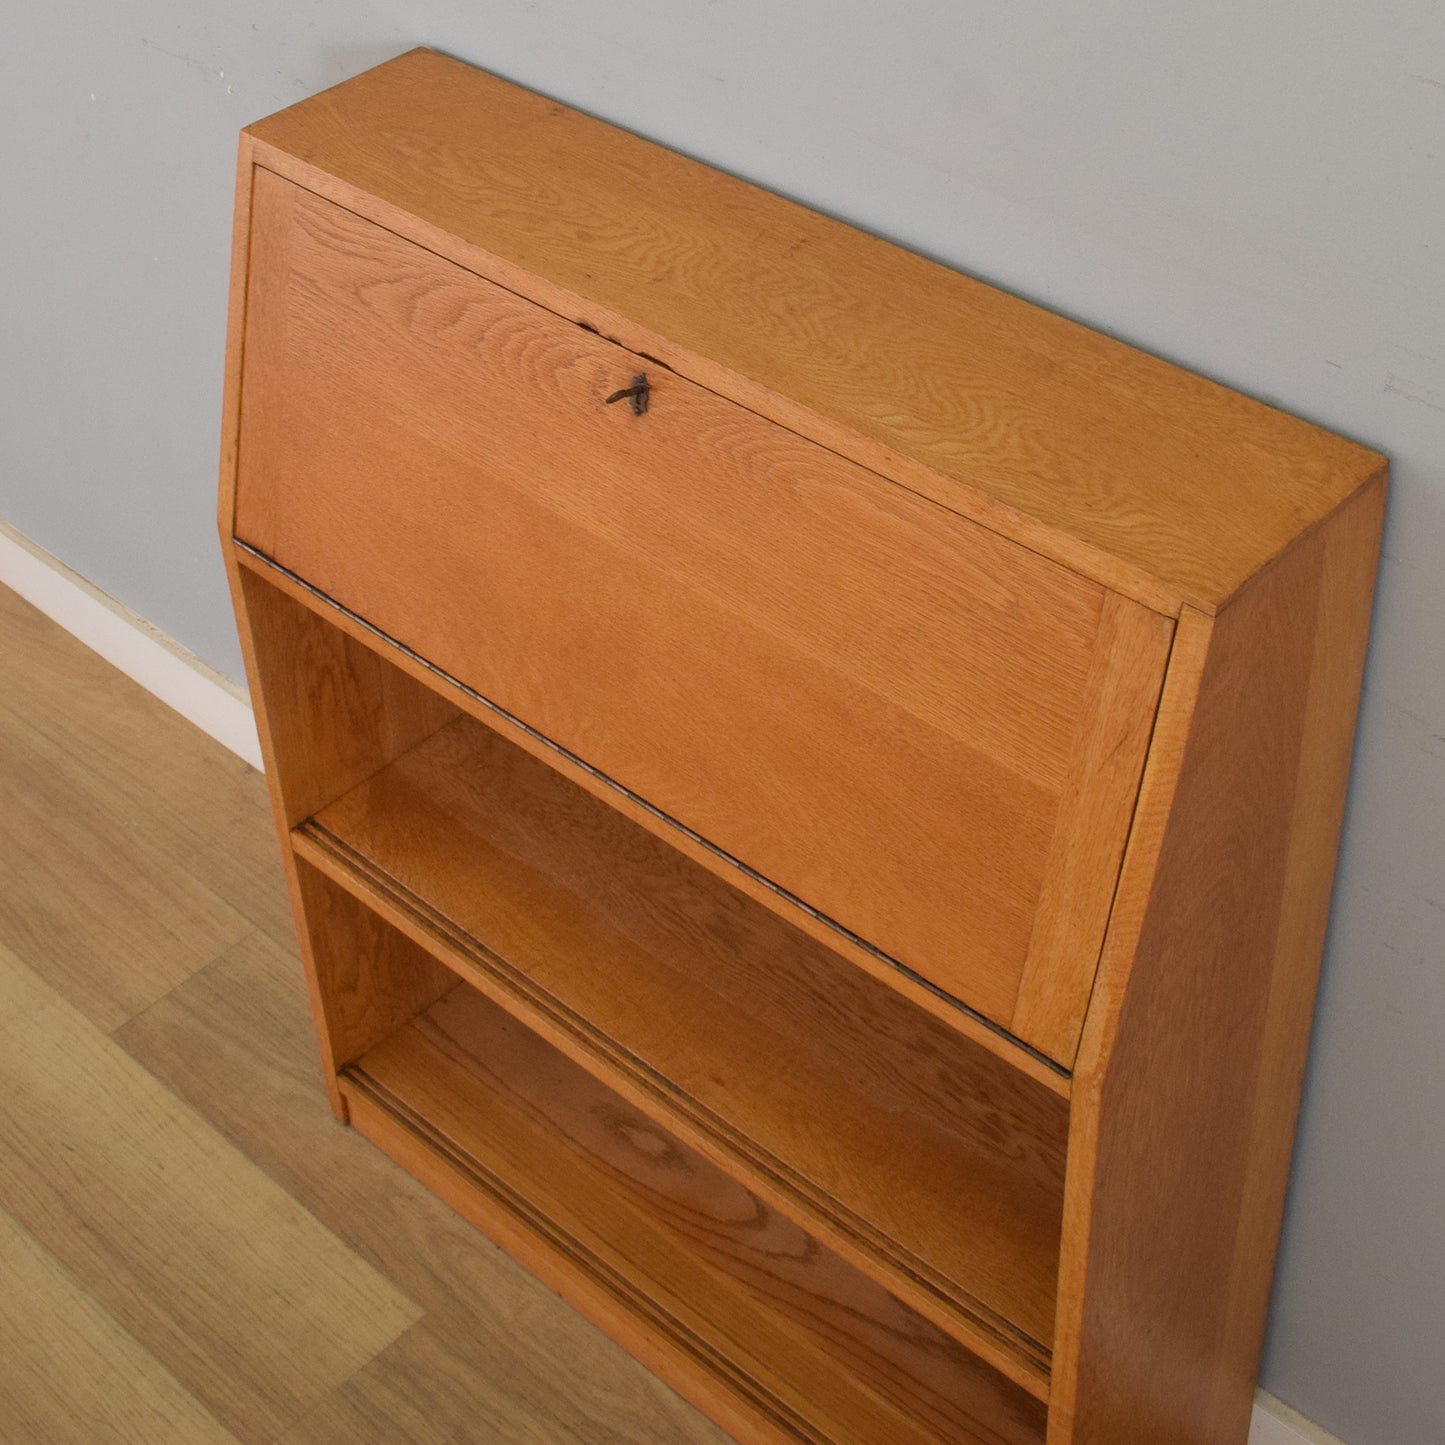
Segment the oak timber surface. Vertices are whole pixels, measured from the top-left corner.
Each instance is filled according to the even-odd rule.
[[[1064,1060],[1089,997],[1070,1131],[1048,1434],[1054,1445],[1238,1445],[1245,1431],[1342,786],[1376,528],[1355,522],[1383,465],[1369,453],[531,97],[435,57],[412,55],[243,137],[227,458],[240,420],[241,529],[262,569],[277,554],[318,618],[337,596],[337,632],[367,647],[367,617],[398,639],[412,687],[485,677],[561,724],[570,763],[658,794],[658,833],[676,816],[722,839],[774,901],[829,927],[785,870],[923,940],[935,877],[895,875],[870,896],[868,874],[912,839],[895,811],[873,835],[814,807],[809,746],[822,721],[830,774],[862,773],[869,798],[932,803],[916,831],[952,842],[942,871],[980,862],[931,788],[1016,829],[976,872],[990,907],[962,920],[992,966],[953,960],[974,1004],[1049,1047]],[[1069,712],[1109,723],[1049,778],[1058,748],[978,750],[987,768],[938,767],[953,709],[909,684],[894,697],[857,637],[798,647],[797,609],[828,593],[814,586],[773,611],[755,579],[790,575],[775,556],[748,572],[749,530],[776,544],[764,506],[727,517],[728,488],[703,492],[698,539],[676,513],[659,548],[654,512],[684,493],[658,471],[709,481],[731,438],[750,478],[776,450],[828,480],[875,535],[933,501],[959,523],[946,559],[974,571],[978,549],[958,539],[976,522],[1092,592],[1095,633],[1126,657],[1174,646],[1099,983],[1090,997],[1067,965],[1098,957],[1066,913],[1090,892],[1098,922],[1119,850],[1037,846],[1071,816],[1083,837],[1128,813],[1066,798],[1064,778],[1124,777],[1159,677],[1135,663],[1131,690],[1089,668],[1080,708],[1080,640],[1065,604],[1033,636],[1060,635],[1056,657],[1014,633],[1030,666],[1054,663]],[[706,1380],[686,1334],[649,1315],[677,1282],[684,1311],[707,1269],[701,1251],[684,1252],[640,1290],[569,1252],[591,1211],[618,1223],[627,1192],[604,1189],[547,1099],[547,1066],[583,1060],[552,1033],[505,1123],[494,1090],[439,1037],[420,948],[508,1007],[436,906],[372,873],[361,886],[324,861],[306,824],[288,854],[292,877],[312,877],[340,958],[374,940],[382,1006],[350,1023],[327,1058],[363,1051],[337,1086],[337,1110],[717,1418],[770,1445],[786,1436],[788,1410],[747,1390],[770,1367],[745,1342],[724,1351]],[[772,795],[735,763],[719,777],[684,766],[779,710],[778,680],[801,651],[808,728],[769,727]],[[856,565],[827,569],[841,596],[902,634],[939,618],[889,589]],[[701,467],[689,440],[601,402],[645,361],[661,400],[712,442]],[[689,738],[688,687],[659,713],[645,707],[675,674],[694,684],[712,668],[738,690]],[[459,685],[443,695],[467,713],[490,711],[542,751],[547,736]],[[389,773],[401,754],[355,709],[361,753]],[[452,636],[446,612],[471,607],[477,556],[503,607],[473,610]],[[544,405],[569,392],[593,403],[569,432]],[[606,428],[665,439],[665,455],[629,455]],[[542,1209],[509,1191],[485,1161],[522,1152],[508,1164]],[[1154,627],[1106,627],[1111,598],[1139,608]],[[612,711],[578,702],[618,681],[637,695]],[[466,360],[502,419],[482,427]],[[948,655],[945,625],[900,656]],[[222,534],[231,545],[235,472],[223,473]],[[838,832],[840,867],[807,831],[810,821]],[[666,1114],[616,1081],[617,1094],[667,1129]],[[424,1022],[396,1027],[390,999],[424,1008]],[[353,926],[367,890],[388,927]],[[486,555],[475,510],[496,521],[501,546]],[[808,1369],[776,1340],[760,1350],[804,1377]],[[923,527],[893,557],[930,557]],[[515,254],[487,248],[513,215]],[[968,749],[1008,731],[984,727],[952,742]],[[665,715],[690,744],[667,758]],[[809,1086],[797,1103],[835,1133]],[[1011,932],[1031,920],[1024,969]],[[265,731],[273,775],[291,764]],[[315,981],[343,972],[306,954]],[[314,690],[332,694],[332,648]],[[570,1174],[576,1187],[559,1200],[548,1179]],[[796,795],[776,785],[801,758]],[[529,590],[524,556],[546,559]],[[748,1174],[759,1201],[790,1211]],[[715,846],[703,866],[733,866]]]
[[[262,1445],[345,1440],[407,1445],[462,1439],[484,1445],[723,1445],[718,1431],[353,1132],[337,1127],[328,1111],[294,942],[254,925],[231,943],[205,929],[171,934],[184,918],[133,910],[121,889],[152,898],[204,887],[257,926],[287,914],[262,778],[2,588],[0,592],[1,711],[32,726],[15,732],[2,768],[16,790],[52,769],[65,777],[64,816],[0,843],[1,897],[22,866],[52,916],[83,909],[94,944],[79,934],[70,959],[17,933],[0,955],[5,1032],[0,1051],[0,1441],[5,1445]],[[411,1433],[421,1402],[444,1402],[450,1434]],[[138,987],[125,981],[152,944],[171,960],[163,978],[145,969]],[[118,998],[87,1021],[54,988],[64,982],[77,1001]],[[99,942],[113,908],[119,947],[108,960]],[[85,948],[103,963],[104,991],[91,988]],[[91,813],[118,820],[99,836]],[[123,1025],[110,1040],[95,1022]],[[345,1429],[364,1414],[370,1433]]]
[[[718,1445],[722,1436],[403,1170],[330,1116],[317,1066],[306,992],[295,952],[258,935],[231,950],[119,1033],[121,1044],[275,1179],[312,1214],[425,1309],[426,1316],[286,1432],[287,1442],[350,1439],[388,1445],[429,1445],[433,1440],[466,1440],[469,1427],[480,1441],[614,1445]],[[431,1402],[439,1417],[425,1420]]]
[[[1044,1408],[748,1193],[464,984],[357,1063],[355,1076],[383,1090],[461,1154],[468,1167],[497,1176],[538,1216],[617,1278],[619,1293],[636,1288],[642,1304],[699,1348],[727,1355],[727,1370],[809,1440],[836,1442],[887,1440],[903,1445],[1042,1445]]]
[[[0,944],[8,946],[100,1029],[114,1029],[189,976],[196,966],[252,931],[252,925],[190,870],[177,865],[185,854],[184,836],[150,818],[102,775],[98,776],[13,712],[9,698],[0,707]]]
[[[178,1382],[69,1276],[9,1215],[0,1210],[0,1439],[13,1445],[237,1445],[237,1441]]]
[[[266,1441],[346,1379],[419,1317],[421,1310],[312,1218],[304,1209],[11,954],[0,952],[0,1204],[108,1312],[228,1429],[245,1441]]]
[[[540,287],[565,316],[591,322],[863,462],[1034,544],[1172,612],[1185,602],[1212,612],[1289,542],[1383,467],[1375,453],[994,289],[441,55],[417,50],[251,127],[263,161],[328,178],[347,204],[364,202],[389,225],[415,215],[435,247],[465,252],[507,285]]]
[[[1147,776],[1079,1062],[1071,1140],[1057,1358],[1065,1357],[1052,1398],[1059,1438],[1075,1445],[1201,1445],[1245,1439],[1258,1363],[1344,800],[1384,504],[1384,486],[1362,492],[1215,620],[1185,617],[1161,712],[1155,751],[1159,772]]]
[[[0,666],[6,682],[0,702],[47,744],[45,769],[78,779],[108,811],[124,818],[131,836],[141,835],[246,920],[282,942],[294,938],[294,923],[284,893],[264,785],[253,766],[202,736],[171,709],[8,590],[0,589]]]
[[[817,915],[787,902],[770,882],[720,860],[711,845],[661,817],[644,802],[591,771],[583,761],[570,756],[489,705],[415,655],[377,635],[373,628],[255,553],[233,543],[236,595],[252,597],[267,594],[294,612],[306,612],[380,664],[393,675],[382,690],[385,697],[399,680],[449,701],[453,715],[474,717],[578,786],[704,868],[725,877],[731,886],[772,911],[781,912],[792,925],[870,976],[881,980],[913,1004],[1062,1098],[1069,1097],[1069,1074],[1045,1057],[1019,1045],[1014,1038],[937,991]],[[355,710],[355,692],[339,677],[334,686],[315,677],[308,686],[316,716],[327,720],[325,726],[350,726],[365,734],[370,726]],[[307,816],[289,792],[282,800],[282,816],[293,820]],[[334,799],[356,782],[354,774],[348,780],[332,777],[326,799]],[[348,652],[333,645],[325,662],[326,669],[344,666]],[[305,715],[297,715],[280,730],[302,739]],[[298,703],[305,688],[286,687],[288,710]],[[373,773],[398,754],[392,750],[371,765]],[[299,755],[320,759],[302,740]],[[283,641],[280,654],[290,651]],[[321,779],[311,779],[312,791]]]
[[[381,881],[471,937],[522,979],[521,989],[575,1024],[585,1045],[638,1071],[639,1082],[744,1160],[757,1160],[807,1218],[812,1200],[845,1214],[863,1247],[929,1280],[942,1299],[957,1299],[1046,1358],[1052,1331],[1066,1113],[1059,1099],[897,997],[887,986],[843,966],[822,948],[478,723],[461,718],[320,813],[316,823]],[[819,1118],[847,1122],[840,1132],[817,1127]]]
[[[192,744],[196,730],[7,589],[0,588],[0,870],[0,939],[101,1029],[115,1028],[257,925],[283,938],[289,931],[260,780],[252,768],[217,746],[212,757]]]
[[[286,756],[291,762],[285,774],[271,766],[266,780],[283,845],[286,827],[351,782],[368,776],[400,749],[423,737],[452,713],[448,705],[387,666],[372,653],[309,614],[299,613],[283,598],[232,568],[230,574],[234,604],[244,621],[239,633],[255,696],[268,705],[255,708],[258,734],[264,757]],[[319,954],[312,929],[301,928],[297,936],[315,1018],[327,1021],[316,1033],[333,1111],[344,1120],[344,1107],[334,1081],[338,1049],[359,1052],[377,1039],[382,1018],[405,999],[416,1009],[438,995],[426,992],[426,960],[414,971],[389,952],[371,953],[365,920],[350,914],[353,930],[342,929]],[[299,919],[304,885],[287,851],[283,852],[287,886]],[[342,722],[363,707],[371,724],[358,732]],[[357,992],[362,983],[379,986],[372,996]],[[337,947],[356,950],[339,958]]]
[[[1041,898],[1052,900],[1066,1008],[1043,1044],[1069,1058],[1100,942],[1170,632],[1162,618],[668,373],[656,373],[647,416],[602,403],[643,361],[264,170],[255,184],[237,487],[237,536],[802,901],[1005,1028],[1014,1014]],[[1080,766],[1115,720],[1086,705],[1091,689],[1112,696],[1130,746],[1107,745],[1115,767]],[[1057,829],[1090,818],[1088,857],[1099,865],[1054,886],[1074,848]],[[1114,614],[1139,647],[1112,646]]]

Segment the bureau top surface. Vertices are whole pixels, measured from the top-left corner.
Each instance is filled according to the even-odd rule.
[[[1188,605],[1214,612],[1303,532],[1384,468],[1377,453],[912,253],[438,53],[418,49],[249,127],[259,162],[288,157],[346,202],[601,330],[897,481],[1166,612]]]

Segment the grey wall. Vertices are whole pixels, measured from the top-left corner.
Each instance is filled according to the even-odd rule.
[[[1089,4],[726,0],[502,0],[485,5],[452,0],[255,0],[241,7],[210,0],[8,0],[0,82],[0,515],[234,677],[240,669],[211,528],[234,135],[242,124],[419,42],[435,45],[878,231],[1380,447],[1395,458],[1395,486],[1346,840],[1265,1368],[1266,1386],[1355,1445],[1438,1445],[1445,1437],[1445,735],[1445,13],[1438,0],[1216,0],[1206,7],[1109,0]]]

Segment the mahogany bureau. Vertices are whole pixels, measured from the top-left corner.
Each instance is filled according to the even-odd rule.
[[[333,1107],[741,1440],[900,1445],[1237,1445],[1246,1438],[1340,824],[1384,500],[1385,462],[1366,449],[836,222],[438,54],[418,50],[248,128],[241,139],[220,520]]]

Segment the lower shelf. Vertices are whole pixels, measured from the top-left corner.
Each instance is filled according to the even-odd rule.
[[[1042,1399],[1047,1397],[1062,1213],[1067,1102],[853,967],[475,720],[459,717],[302,823],[292,836],[296,856],[616,1089],[627,1094],[720,1166]]]
[[[340,1081],[356,1126],[723,1424],[744,1438],[874,1445],[1042,1445],[1046,1408],[752,1194],[464,983],[344,1070]]]

